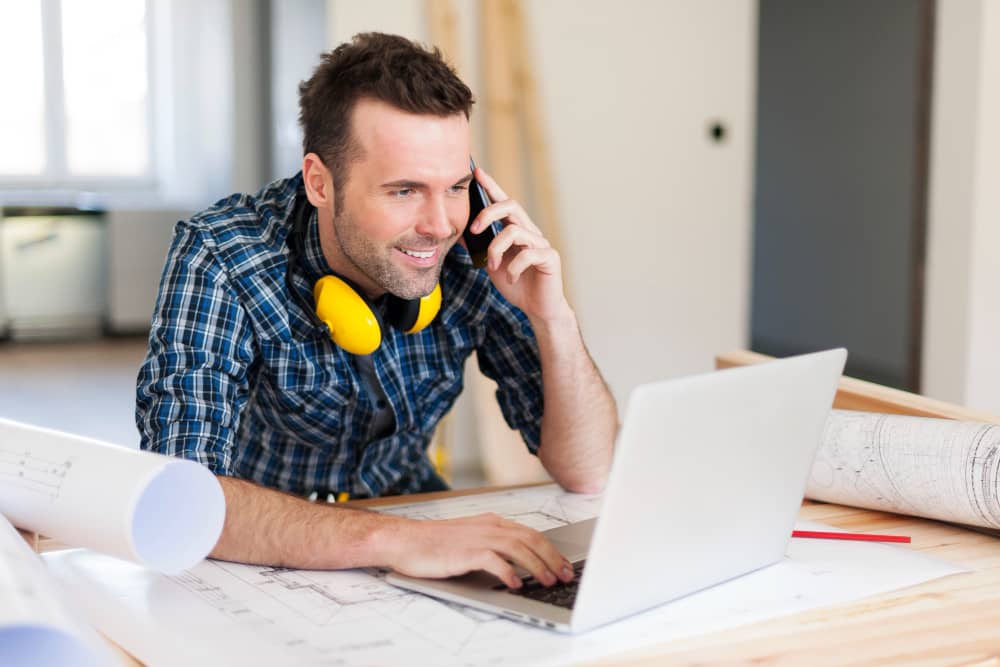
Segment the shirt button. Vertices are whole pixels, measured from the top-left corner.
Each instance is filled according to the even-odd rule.
[[[387,407],[387,403],[386,401],[382,399],[378,399],[376,402],[376,407],[381,410],[386,408]]]

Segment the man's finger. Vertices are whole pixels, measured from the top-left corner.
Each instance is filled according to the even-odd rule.
[[[515,200],[509,199],[504,201],[494,203],[481,211],[470,225],[470,232],[475,233],[480,233],[490,224],[494,221],[505,221],[509,224],[520,225],[529,229],[542,237],[541,230],[531,219],[521,204]]]
[[[482,185],[493,202],[499,202],[511,199],[508,195],[490,175],[481,168],[477,167],[474,174],[476,180]]]
[[[510,536],[503,538],[498,550],[504,557],[525,569],[536,579],[548,587],[557,583],[557,576],[534,551],[517,536]]]
[[[525,529],[528,531],[524,539],[533,552],[543,561],[548,570],[564,581],[570,581],[573,577],[572,567],[569,562],[543,534],[531,529]]]
[[[554,275],[558,273],[558,265],[559,257],[557,252],[550,248],[532,248],[522,250],[508,265],[506,269],[510,282],[515,284],[526,269],[534,267],[546,274]]]
[[[501,581],[510,588],[516,589],[521,587],[523,583],[516,573],[513,567],[496,553],[490,550],[486,549],[481,552],[481,555],[476,563],[471,567],[474,569],[479,569],[494,575]]]
[[[519,523],[505,519],[504,524],[520,534],[520,539],[540,558],[548,570],[565,581],[573,579],[572,567],[570,563],[546,537],[543,533]]]
[[[523,248],[546,248],[550,246],[547,240],[523,227],[515,226],[507,226],[490,244],[487,253],[490,268],[496,270],[501,264],[505,253],[512,247],[517,246]]]

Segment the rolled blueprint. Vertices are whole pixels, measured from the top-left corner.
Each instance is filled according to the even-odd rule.
[[[201,561],[215,545],[221,532],[225,511],[224,495],[214,475],[198,463],[117,446],[86,438],[0,419],[0,512],[16,526],[41,533],[72,546],[85,547],[130,560],[167,574],[179,573]]]
[[[0,514],[0,665],[10,665],[40,667],[64,667],[68,665],[88,667],[117,664],[105,645],[100,642],[95,632],[70,611],[57,589],[57,585],[41,561],[4,517]]]
[[[806,496],[815,500],[916,516],[1000,530],[1000,425],[960,421],[838,410],[833,410],[827,422],[822,443],[810,475]]]

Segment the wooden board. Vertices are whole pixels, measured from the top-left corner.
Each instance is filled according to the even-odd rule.
[[[989,423],[1000,423],[1000,417],[987,413],[970,409],[919,395],[844,376],[841,381],[834,403],[834,408],[841,409],[974,421]],[[720,369],[765,362],[774,358],[754,352],[739,350],[716,356],[716,367]]]

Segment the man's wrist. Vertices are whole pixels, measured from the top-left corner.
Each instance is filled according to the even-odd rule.
[[[413,520],[391,515],[378,515],[378,519],[372,523],[363,540],[363,557],[364,561],[378,567],[395,568],[397,560],[396,555],[405,538],[406,524]]]
[[[564,302],[563,306],[555,313],[545,317],[529,317],[529,321],[536,336],[540,337],[553,338],[576,334],[579,328],[575,311],[569,306],[568,302]]]

